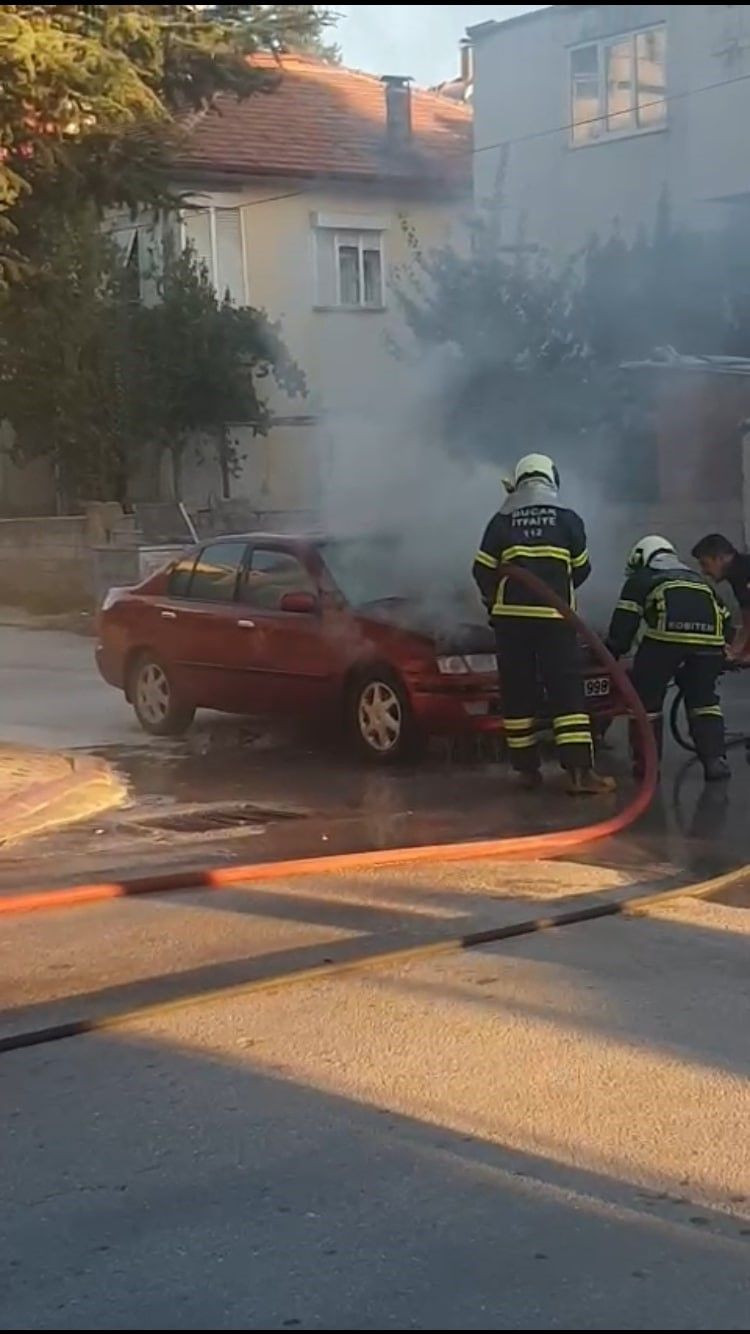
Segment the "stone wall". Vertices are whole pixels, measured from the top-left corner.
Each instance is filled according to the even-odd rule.
[[[0,604],[25,606],[41,612],[63,611],[89,606],[93,592],[91,555],[88,537],[88,521],[86,516],[0,519]]]
[[[136,543],[120,546],[112,527],[120,507],[97,506],[84,516],[0,519],[0,604],[24,606],[44,613],[91,607],[112,584],[135,582],[146,573]],[[656,504],[632,503],[584,508],[595,572],[581,609],[599,617],[617,594],[627,552],[639,537],[656,531],[671,539],[686,558],[696,540],[708,531],[721,531],[743,548],[748,542],[743,528],[742,497],[739,493],[735,500],[695,502],[667,499]],[[292,530],[311,527],[310,514],[256,514],[251,520],[227,527]]]

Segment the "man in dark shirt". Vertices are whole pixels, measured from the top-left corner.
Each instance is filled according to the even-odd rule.
[[[738,551],[728,539],[720,534],[714,533],[704,537],[692,548],[692,555],[698,562],[703,572],[716,582],[726,581],[730,584],[740,609],[742,621],[728,651],[728,656],[735,661],[747,659],[750,655],[750,555]]]

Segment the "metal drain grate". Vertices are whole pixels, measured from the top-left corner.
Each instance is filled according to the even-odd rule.
[[[139,828],[155,832],[182,834],[207,834],[258,829],[276,821],[303,818],[308,812],[286,808],[271,808],[248,803],[214,804],[162,811],[148,816],[140,815],[135,822]]]

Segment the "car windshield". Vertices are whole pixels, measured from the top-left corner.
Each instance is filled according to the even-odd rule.
[[[351,606],[359,607],[372,603],[396,599],[408,600],[419,596],[420,591],[415,582],[411,587],[407,568],[397,541],[383,537],[363,537],[347,539],[331,539],[319,543],[319,551],[333,579]]]

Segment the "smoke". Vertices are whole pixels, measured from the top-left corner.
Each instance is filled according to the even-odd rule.
[[[333,536],[371,535],[389,539],[380,548],[383,594],[401,593],[415,596],[434,615],[455,613],[457,601],[474,616],[484,616],[471,577],[471,564],[488,520],[505,500],[503,477],[511,474],[517,458],[531,449],[541,449],[559,459],[562,481],[560,502],[580,512],[587,527],[594,574],[579,596],[581,610],[595,627],[606,625],[620,586],[625,553],[615,548],[608,530],[599,481],[571,464],[569,442],[551,440],[503,440],[501,421],[498,425],[497,462],[467,453],[464,440],[461,454],[453,454],[443,439],[442,410],[453,367],[449,352],[439,352],[410,367],[408,395],[395,394],[392,403],[370,401],[365,412],[332,415],[327,419],[325,446],[326,463],[321,489],[321,519],[325,531]]]

